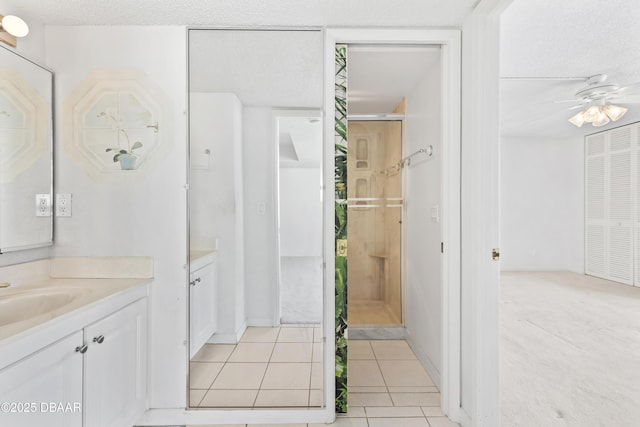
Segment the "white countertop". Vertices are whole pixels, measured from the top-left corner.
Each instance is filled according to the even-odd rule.
[[[213,250],[193,250],[193,248],[190,252],[190,267],[191,271],[197,270],[215,261],[217,256],[217,251]]]
[[[0,297],[43,289],[47,292],[54,290],[68,291],[74,294],[74,299],[67,304],[46,313],[0,327],[0,369],[94,322],[103,318],[148,294],[148,284],[152,283],[152,278],[50,278],[23,285],[0,290]]]

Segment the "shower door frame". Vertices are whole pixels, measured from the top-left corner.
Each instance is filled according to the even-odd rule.
[[[400,200],[392,202],[392,204],[400,204],[400,206],[386,206],[382,209],[395,208],[400,208],[401,229],[399,235],[400,241],[399,266],[400,266],[398,279],[400,291],[400,316],[399,323],[395,324],[371,325],[373,324],[359,325],[352,325],[351,328],[378,329],[392,329],[405,327],[406,297],[406,286],[404,278],[406,277],[405,258],[404,259],[406,240],[406,212],[404,204],[404,190],[406,187],[406,176],[404,166],[399,169],[400,179]],[[406,156],[404,135],[405,137],[405,113],[399,114],[394,113],[383,115],[347,115],[347,127],[350,122],[399,122],[400,142],[401,146],[399,160]],[[349,301],[352,301],[352,297],[349,297]],[[351,324],[349,319],[349,326]]]
[[[461,304],[460,283],[461,261],[460,240],[461,148],[461,34],[459,30],[344,28],[327,28],[325,32],[325,169],[325,230],[333,230],[335,200],[334,169],[328,165],[334,165],[335,69],[335,49],[337,44],[440,45],[442,50],[442,86],[441,103],[443,107],[442,128],[442,240],[447,246],[441,257],[442,279],[442,342],[441,409],[454,421],[460,420],[461,396],[460,344],[461,334]],[[325,320],[335,318],[334,278],[332,274],[325,274]],[[333,233],[326,233],[325,238],[325,248],[326,272],[335,271],[335,242]],[[335,340],[328,334],[325,345],[325,360],[335,360]],[[333,380],[330,375],[325,375],[325,390],[331,390]]]

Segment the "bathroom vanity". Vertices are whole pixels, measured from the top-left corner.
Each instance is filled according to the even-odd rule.
[[[213,251],[191,251],[190,296],[190,359],[194,356],[211,337],[217,331],[217,290],[218,284],[217,271],[218,267],[217,262],[217,252]]]
[[[147,408],[147,297],[153,269],[151,260],[145,258],[118,264],[111,259],[83,259],[79,262],[85,267],[73,270],[74,261],[69,259],[38,261],[8,268],[0,269],[4,281],[7,275],[22,276],[15,273],[16,268],[44,270],[42,263],[49,264],[49,276],[17,283],[0,291],[0,380],[0,425],[80,427],[133,425]]]

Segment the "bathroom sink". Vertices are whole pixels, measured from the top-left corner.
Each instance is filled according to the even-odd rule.
[[[53,290],[39,289],[3,295],[0,292],[0,327],[32,318],[51,312],[72,302],[76,299],[77,294],[70,290],[57,289]]]

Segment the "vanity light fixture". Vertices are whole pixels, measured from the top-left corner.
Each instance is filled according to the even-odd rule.
[[[626,108],[609,104],[604,105],[591,105],[570,118],[569,122],[580,128],[585,123],[592,123],[592,125],[596,127],[603,126],[612,121],[616,121],[622,117],[627,112]]]
[[[25,21],[18,17],[13,15],[4,16],[0,15],[0,41],[5,43],[13,47],[17,47],[17,38],[26,36],[29,32],[29,28]]]

